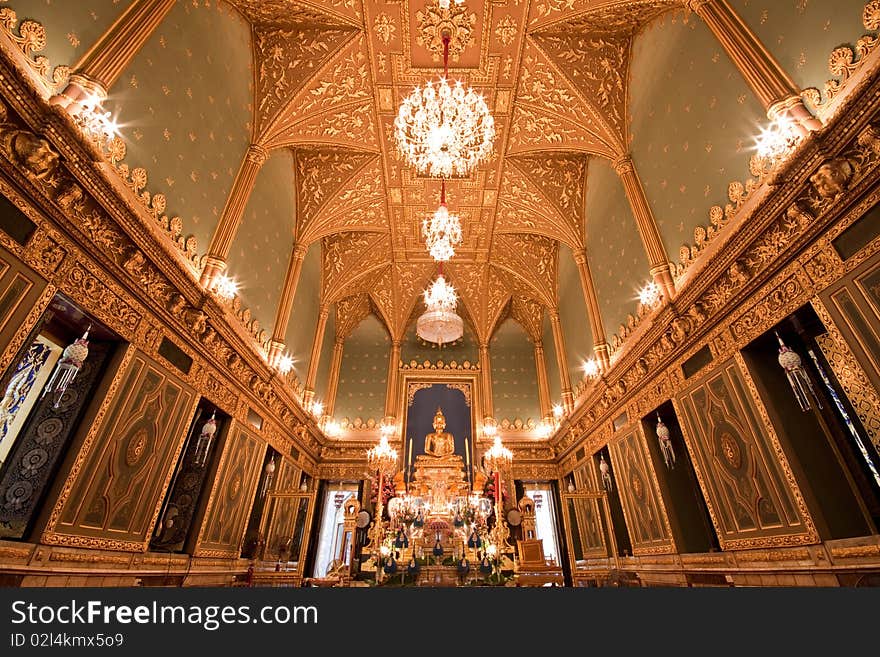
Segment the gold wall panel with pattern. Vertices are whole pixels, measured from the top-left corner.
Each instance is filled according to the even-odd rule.
[[[195,556],[234,558],[239,556],[261,470],[267,444],[237,421],[230,429],[199,534],[194,552]]]
[[[47,527],[55,543],[113,549],[145,551],[197,400],[193,390],[140,351],[134,351],[121,384],[115,392],[104,421],[93,439],[82,446],[76,461],[83,464],[70,475],[75,480],[70,482],[53,515],[57,520]]]
[[[677,396],[675,405],[698,478],[723,550],[815,543],[819,540],[817,533],[786,458],[755,393],[751,394],[741,364],[732,358],[697,380]]]
[[[41,299],[41,295],[46,287],[46,281],[25,265],[12,253],[0,246],[0,355],[0,371],[4,371],[11,362],[28,333],[51,298]]]
[[[623,433],[622,437],[609,445],[610,454],[634,555],[671,553],[675,552],[675,544],[667,515],[662,500],[657,481],[650,462],[640,424]]]

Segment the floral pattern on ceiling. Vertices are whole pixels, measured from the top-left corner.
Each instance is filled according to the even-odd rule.
[[[151,191],[166,195],[169,216],[178,215],[183,220],[184,234],[195,234],[200,252],[208,245],[249,142],[253,109],[253,78],[250,27],[241,15],[227,3],[215,1],[177,2],[110,91],[107,107],[119,119],[128,150],[126,161],[131,167],[142,166],[149,172]]]
[[[253,191],[244,212],[242,223],[231,248],[228,264],[229,275],[241,282],[239,293],[242,303],[270,334],[273,329],[277,302],[281,292],[293,243],[294,231],[294,215],[296,208],[293,186],[293,156],[287,149],[273,152],[258,174]]]
[[[709,206],[726,202],[728,184],[747,175],[758,127],[766,122],[762,108],[721,46],[702,21],[694,14],[682,10],[663,15],[645,27],[634,43],[632,78],[639,83],[630,85],[631,139],[632,157],[656,219],[669,259],[674,262],[682,243],[692,243],[694,227],[706,222]]]

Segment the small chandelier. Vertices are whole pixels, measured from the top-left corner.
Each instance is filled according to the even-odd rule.
[[[383,476],[390,476],[394,474],[397,467],[398,453],[389,445],[387,434],[383,433],[380,436],[380,442],[376,445],[367,451],[367,460],[369,468],[373,471],[377,471]]]
[[[448,212],[445,197],[445,178],[441,183],[441,200],[440,205],[433,215],[425,218],[423,222],[422,228],[428,250],[433,259],[440,262],[447,261],[455,255],[454,248],[462,242],[462,231],[459,217]]]
[[[438,0],[438,5],[441,9],[448,10],[451,4],[451,0]],[[463,4],[464,0],[454,0],[455,4],[459,5]]]
[[[395,136],[399,153],[419,174],[445,178],[455,175],[467,176],[481,163],[488,160],[492,152],[495,135],[494,120],[483,96],[458,81],[451,85],[448,79],[448,63],[450,35],[446,33],[442,35],[444,50],[444,75],[435,83],[428,81],[423,87],[419,86],[402,102],[395,123]]]
[[[513,456],[511,450],[507,448],[502,444],[500,436],[495,435],[493,445],[484,453],[484,459],[487,466],[492,472],[501,472],[505,471],[511,466]]]
[[[419,337],[428,342],[436,343],[441,345],[451,343],[463,336],[463,320],[456,312],[457,296],[453,287],[448,284],[441,273],[424,293],[424,298],[427,309],[417,320],[416,330]]]

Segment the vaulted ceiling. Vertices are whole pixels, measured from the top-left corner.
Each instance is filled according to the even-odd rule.
[[[170,208],[205,250],[249,143],[257,143],[271,151],[251,198],[230,258],[230,271],[243,282],[242,296],[270,331],[287,257],[295,241],[320,250],[320,300],[337,304],[337,329],[349,334],[367,311],[377,315],[394,339],[402,339],[420,307],[419,295],[435,272],[420,235],[421,219],[437,207],[440,181],[418,176],[397,156],[391,128],[402,98],[417,85],[440,75],[439,26],[444,20],[453,26],[451,74],[483,93],[491,110],[497,130],[493,157],[468,178],[449,182],[449,206],[462,218],[464,241],[447,269],[462,299],[461,307],[479,341],[486,343],[502,320],[512,316],[533,340],[541,339],[543,310],[563,305],[572,285],[560,290],[558,253],[587,249],[606,326],[611,332],[634,307],[634,287],[648,279],[648,268],[622,186],[608,163],[623,155],[633,155],[671,261],[715,202],[724,204],[728,181],[745,177],[751,140],[764,113],[717,40],[681,0],[469,0],[444,14],[432,0],[180,0],[114,87],[109,102],[123,121],[130,159],[150,171],[151,185],[167,195]],[[819,85],[829,40],[858,33],[862,1],[815,3],[729,0],[803,85]],[[46,24],[52,63],[73,63],[128,3],[115,0],[85,0],[77,4],[13,0],[9,6]],[[807,10],[820,38],[813,44],[796,25]]]

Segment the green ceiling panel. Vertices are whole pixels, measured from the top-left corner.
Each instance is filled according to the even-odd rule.
[[[252,114],[253,72],[249,24],[225,2],[197,3],[181,1],[177,3],[111,90],[107,106],[120,123],[128,149],[126,161],[130,167],[143,166],[149,174],[148,190],[166,195],[168,216],[178,215],[183,220],[184,234],[196,235],[199,252],[205,252],[250,140]]]
[[[338,418],[346,418],[353,423],[359,417],[364,423],[371,419],[379,422],[384,415],[384,408],[390,347],[390,338],[384,325],[375,315],[370,314],[362,321],[345,342],[334,416]]]
[[[592,356],[593,348],[593,338],[588,319],[587,310],[577,266],[570,248],[560,244],[559,255],[559,318],[567,350],[566,358],[571,382],[573,386],[583,377],[583,362]]]
[[[304,259],[285,339],[286,346],[294,361],[293,368],[298,377],[304,384],[309,366],[309,360],[320,309],[321,259],[320,255],[321,247],[319,242],[311,245]]]
[[[293,156],[287,149],[274,152],[261,169],[243,216],[241,225],[231,248],[228,266],[229,275],[239,280],[242,302],[270,333],[273,329],[277,303],[283,286],[293,242],[295,219],[295,196],[293,184]]]
[[[533,345],[524,330],[515,320],[508,318],[501,323],[490,341],[490,355],[492,370],[493,398],[495,415],[499,422],[507,418],[511,422],[520,418],[525,424],[531,418],[536,424],[541,418],[538,395],[537,376]]]
[[[587,180],[586,217],[587,251],[606,335],[609,341],[620,325],[625,322],[628,313],[635,313],[637,306],[637,291],[649,278],[649,265],[621,181],[607,161],[594,158],[590,161]]]
[[[42,24],[46,31],[47,46],[36,55],[46,55],[52,67],[62,65],[75,66],[83,54],[96,42],[131,3],[131,0],[14,0],[1,3],[15,11],[20,23],[28,19],[34,20]]]
[[[707,224],[709,207],[727,202],[727,189],[730,181],[748,178],[748,161],[753,151],[755,135],[765,119],[762,108],[717,40],[695,14],[678,11],[665,14],[647,26],[634,42],[629,112],[632,117],[632,157],[657,221],[669,259],[676,262],[681,244],[693,242],[694,226]]]
[[[831,77],[828,68],[828,58],[833,49],[843,44],[855,44],[856,40],[866,32],[862,23],[862,12],[866,0],[729,0],[731,5],[761,41],[799,88],[815,87],[821,90],[825,81]]]

